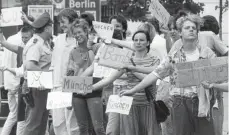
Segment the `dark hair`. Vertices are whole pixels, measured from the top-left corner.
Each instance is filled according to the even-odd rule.
[[[25,33],[28,32],[32,32],[33,34],[33,28],[30,26],[24,26],[21,28],[21,32]]]
[[[150,44],[150,37],[149,33],[145,31],[140,30],[138,31],[137,31],[133,34],[132,39],[134,42],[135,35],[139,33],[141,33],[145,34],[146,38],[146,39]],[[148,52],[147,50],[147,54],[150,50],[150,45],[148,45],[147,48]]]
[[[77,17],[78,19],[78,15],[76,11],[70,8],[66,8],[62,10],[61,11],[58,15],[58,18],[59,20],[63,17],[69,18],[68,19],[71,24]]]
[[[147,22],[151,23],[154,27],[157,33],[161,34],[159,23],[159,21],[154,17],[152,17],[148,19]]]
[[[123,40],[122,31],[120,30],[115,29],[113,35],[113,37],[112,38],[120,40]]]
[[[109,22],[110,24],[113,19],[118,20],[116,21],[122,24],[122,28],[124,29],[123,36],[125,38],[126,38],[126,34],[127,28],[128,27],[127,20],[121,15],[114,15],[110,17],[109,20]]]
[[[216,35],[219,34],[219,26],[218,22],[214,16],[208,15],[203,17],[204,21],[204,25],[200,28],[200,31],[211,31],[215,33]]]
[[[23,25],[18,26],[19,31],[20,30],[24,27],[31,27],[31,25],[26,22],[23,21]],[[35,20],[32,16],[27,16],[28,20],[32,22]]]
[[[93,15],[93,14],[86,12],[85,12],[81,14],[80,17],[81,18],[85,20],[85,22],[86,20],[89,25],[89,27],[92,27],[94,25],[92,23],[95,19]]]

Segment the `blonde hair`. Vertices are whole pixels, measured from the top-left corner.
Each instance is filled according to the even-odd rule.
[[[146,23],[142,23],[141,26],[140,24],[137,30],[138,31],[144,31],[149,33],[150,39],[150,44],[152,42],[156,34],[156,31],[154,26],[148,22],[144,22]]]
[[[179,32],[180,31],[181,32],[184,22],[189,21],[193,22],[193,24],[194,22],[196,26],[198,31],[199,31],[201,26],[202,26],[204,21],[203,20],[202,18],[197,15],[191,14],[186,15],[188,16],[180,17],[176,22],[176,26]]]

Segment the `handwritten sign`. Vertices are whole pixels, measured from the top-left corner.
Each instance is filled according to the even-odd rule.
[[[22,10],[22,7],[15,7],[11,8],[6,8],[1,10],[1,12],[0,25],[2,27],[12,26],[23,25],[23,21],[21,20],[22,12],[21,14]]]
[[[48,72],[36,71],[27,71],[27,77],[28,87],[35,88],[43,87],[47,89],[52,89],[53,87],[53,79],[52,72]]]
[[[69,5],[69,8],[71,8],[80,13],[87,12],[91,13],[93,14],[96,21],[100,21],[101,19],[101,0],[85,0],[87,1],[83,0],[66,0],[66,5]],[[80,15],[79,13],[78,15]]]
[[[132,51],[127,49],[123,49],[111,46],[104,46],[107,47],[103,50],[106,50],[101,53],[101,56],[98,62],[100,65],[112,68],[119,69],[121,68],[128,62],[132,55]]]
[[[94,68],[93,77],[104,78],[105,76],[105,78],[110,76],[111,74],[115,69],[102,66],[101,67],[98,63],[94,63]]]
[[[37,18],[42,14],[46,12],[48,12],[52,20],[53,20],[53,14],[54,16],[53,9],[53,5],[28,5],[28,16],[31,16],[35,18],[36,19]]]
[[[72,106],[72,93],[63,92],[59,92],[59,91],[57,92],[49,92],[48,95],[46,108],[48,109],[52,109],[63,108]]]
[[[100,37],[108,40],[111,41],[114,31],[114,25],[106,23],[98,22],[97,21],[93,21],[93,27]]]
[[[158,20],[159,22],[163,24],[163,26],[167,26],[168,23],[170,18],[170,15],[167,11],[158,0],[151,0],[150,7],[149,5],[149,10],[153,16],[155,16]]]
[[[129,115],[129,112],[133,101],[133,97],[123,96],[121,97],[117,95],[111,95],[109,98],[106,110],[106,113],[111,112],[115,112],[117,113]]]
[[[80,93],[91,93],[92,91],[93,78],[91,77],[87,77],[71,76],[66,76],[65,78],[64,76],[63,91],[63,92],[67,92]]]
[[[228,79],[228,57],[220,57],[218,58],[210,59],[200,60],[192,62],[179,63],[175,64],[175,70],[176,78],[175,76],[176,87],[180,87],[180,88],[192,86],[197,86],[201,84],[201,82],[206,81],[210,81],[208,82],[213,83],[227,81]]]

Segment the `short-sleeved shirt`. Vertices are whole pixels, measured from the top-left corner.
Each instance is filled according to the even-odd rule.
[[[48,71],[51,64],[51,50],[48,46],[46,42],[44,42],[44,41],[41,37],[36,34],[34,34],[34,35],[28,42],[25,47],[23,51],[23,62],[25,63],[29,61],[33,61],[37,62],[38,66],[40,67],[42,71]]]

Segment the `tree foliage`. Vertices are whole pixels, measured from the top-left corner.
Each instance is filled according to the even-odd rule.
[[[108,4],[115,6],[116,11],[121,14],[122,14],[127,18],[134,20],[144,19],[144,17],[148,10],[148,6],[150,5],[146,4],[150,2],[150,0],[108,0]],[[174,15],[175,14],[181,9],[185,9],[190,11],[195,14],[202,12],[204,9],[204,3],[197,3],[192,1],[194,0],[159,0],[160,2],[170,14],[170,15]]]

